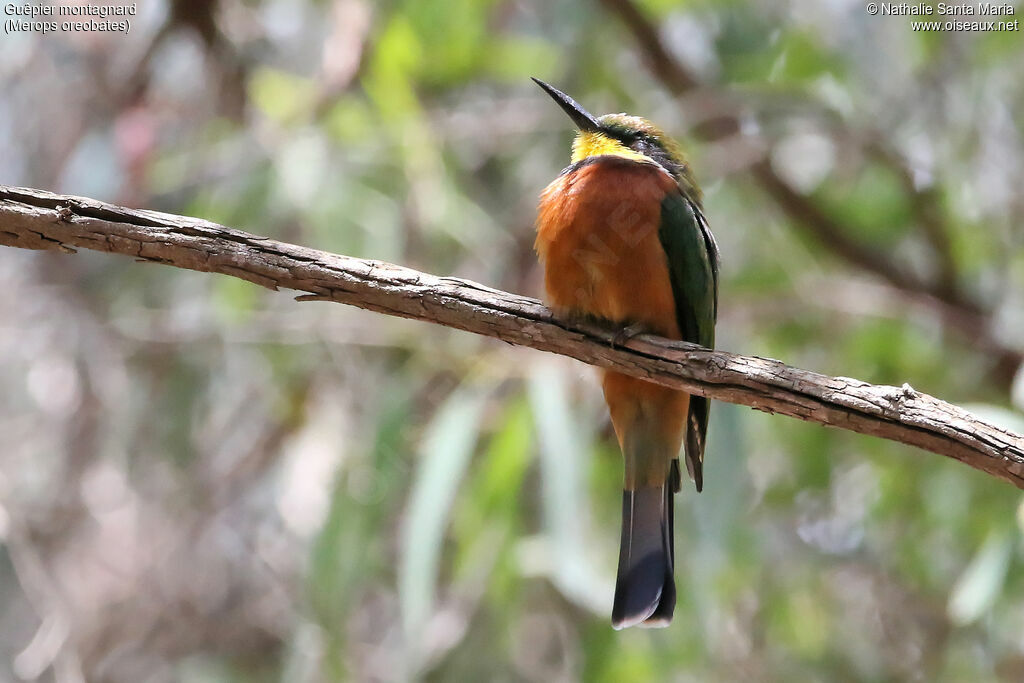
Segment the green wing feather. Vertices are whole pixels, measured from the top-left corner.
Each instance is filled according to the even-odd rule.
[[[696,343],[709,348],[713,348],[717,310],[719,257],[717,245],[704,217],[699,202],[691,200],[681,192],[670,192],[662,202],[659,236],[667,257],[672,288],[676,306],[677,321],[684,340]],[[704,397],[691,396],[686,425],[685,450],[687,469],[699,492],[702,488],[702,467],[709,412],[709,401]]]

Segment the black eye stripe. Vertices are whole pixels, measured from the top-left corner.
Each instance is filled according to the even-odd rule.
[[[683,171],[684,166],[674,159],[662,144],[659,139],[649,134],[640,131],[609,128],[605,128],[605,134],[617,140],[625,146],[653,160],[676,178]]]
[[[646,134],[637,131],[623,130],[615,130],[613,129],[608,131],[611,136],[628,146],[632,145],[640,141],[652,141],[652,139]]]

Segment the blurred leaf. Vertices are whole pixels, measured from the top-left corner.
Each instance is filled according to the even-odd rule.
[[[512,503],[517,499],[527,468],[531,461],[533,424],[526,405],[519,401],[512,401],[509,405],[481,460],[480,467],[468,496],[474,501],[477,512],[482,515],[475,520],[478,525],[486,524],[495,515],[509,514],[514,507]]]
[[[230,277],[216,278],[212,290],[214,309],[221,320],[230,325],[237,325],[245,322],[250,319],[256,307],[260,302],[262,293],[260,287],[241,279]]]
[[[364,98],[353,96],[343,96],[336,101],[325,116],[324,123],[325,128],[334,140],[347,145],[360,145],[365,143],[368,136],[374,135],[375,129],[375,122]]]
[[[410,405],[411,388],[407,377],[400,391],[397,385],[380,392],[381,401],[374,411],[377,423],[365,455],[347,464],[336,480],[327,517],[312,547],[309,577],[309,597],[326,639],[325,667],[334,681],[353,675],[342,644],[346,634],[345,624],[366,584],[386,576],[391,579],[388,540],[378,532],[387,522],[405,490],[409,466],[407,427],[415,418]]]
[[[1014,541],[1009,534],[1002,532],[992,532],[956,583],[950,596],[947,609],[948,615],[953,622],[962,626],[974,622],[991,609],[1000,593],[1005,581]]]
[[[553,362],[539,365],[532,369],[528,383],[529,396],[538,432],[540,452],[542,508],[546,535],[543,551],[547,556],[549,577],[565,596],[579,605],[600,614],[610,610],[612,582],[594,572],[591,554],[587,552],[588,524],[588,505],[583,494],[586,490],[584,474],[589,448],[571,412],[565,375],[559,364]],[[616,528],[611,534],[617,538],[619,534]]]
[[[316,87],[312,80],[278,70],[265,67],[255,70],[248,85],[253,103],[266,115],[279,123],[288,123],[310,109],[316,98]]]
[[[545,72],[552,63],[556,63],[559,55],[556,47],[545,41],[527,37],[517,37],[513,38],[497,39],[485,50],[484,63],[491,76],[519,84],[526,75]]]
[[[395,15],[388,23],[379,39],[371,65],[363,83],[365,89],[385,121],[396,124],[419,111],[419,104],[410,82],[410,72],[422,59],[422,48],[417,35],[405,16]],[[398,131],[389,131],[393,135],[402,133]]]
[[[479,581],[486,574],[487,591],[491,604],[505,614],[516,599],[515,582],[518,577],[514,557],[514,538],[521,530],[524,505],[522,501],[524,480],[533,457],[533,426],[528,406],[522,397],[509,402],[497,423],[497,431],[490,440],[482,456],[476,460],[474,470],[462,486],[459,504],[453,516],[452,533],[457,545],[457,555],[455,559],[456,578],[465,582]]]
[[[822,185],[822,189],[817,194],[828,208],[844,222],[849,223],[857,228],[857,234],[850,236],[856,239],[887,246],[895,246],[906,233],[910,216],[909,202],[896,176],[890,171],[875,165],[866,165],[852,182],[842,185],[835,183]]]
[[[841,71],[842,62],[827,52],[815,36],[802,32],[789,32],[777,44],[778,56],[773,65],[768,82],[794,83],[807,82],[829,72],[834,76]]]
[[[717,52],[728,80],[735,82],[763,82],[768,78],[774,63],[773,55],[778,55],[776,45],[780,31],[775,21],[767,17],[754,6],[745,6],[741,3],[734,3],[720,14],[721,27],[715,42]]]
[[[779,633],[793,648],[801,656],[812,658],[820,657],[828,643],[829,635],[828,631],[829,617],[826,607],[816,595],[820,587],[814,585],[794,592],[782,603],[782,608],[776,617],[780,620]]]
[[[472,76],[479,68],[494,40],[488,29],[488,16],[492,7],[497,4],[495,0],[413,0],[405,5],[405,11],[415,29],[423,47],[423,58],[419,59],[417,77],[429,84],[445,84],[464,80]]]
[[[402,534],[402,546],[398,577],[402,619],[407,644],[414,661],[409,662],[413,671],[419,665],[417,649],[422,637],[422,630],[433,610],[442,549],[449,512],[479,436],[481,415],[488,396],[483,392],[466,388],[454,392],[439,409],[427,427],[419,449],[417,470],[414,476]]]

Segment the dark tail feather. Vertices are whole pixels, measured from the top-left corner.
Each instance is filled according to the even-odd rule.
[[[673,576],[674,572],[674,493],[679,490],[680,479],[679,474],[678,460],[672,460],[672,474],[668,484],[663,488],[665,500],[665,511],[667,523],[662,522],[662,527],[666,535],[666,541],[668,548],[668,565],[666,569],[662,596],[656,611],[639,626],[651,628],[668,626],[672,620],[676,599],[676,590]]]
[[[685,452],[687,470],[690,477],[694,482],[697,492],[701,492],[703,485],[703,460],[709,413],[710,402],[706,398],[691,395],[686,423]]]
[[[672,508],[672,493],[670,484],[659,487],[643,487],[635,491],[623,491],[623,518],[619,565],[611,624],[616,630],[636,625],[651,627],[667,626],[671,620],[675,603],[675,589],[673,577]]]
[[[670,488],[672,493],[678,493],[681,489],[681,477],[678,457],[671,460],[669,479]]]

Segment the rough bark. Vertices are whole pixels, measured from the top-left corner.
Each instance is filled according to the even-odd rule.
[[[736,354],[648,336],[633,338],[620,347],[613,344],[615,333],[588,323],[560,320],[539,301],[456,278],[435,276],[388,263],[358,259],[271,240],[195,218],[121,207],[85,198],[59,195],[39,190],[0,186],[0,245],[70,252],[82,248],[121,254],[183,268],[234,276],[274,290],[284,288],[306,292],[297,299],[335,301],[390,315],[428,321],[559,354],[711,398],[908,444],[957,460],[1024,488],[1024,438],[983,420],[958,407],[910,388],[874,385],[851,378],[833,377],[792,367],[776,360]]]

